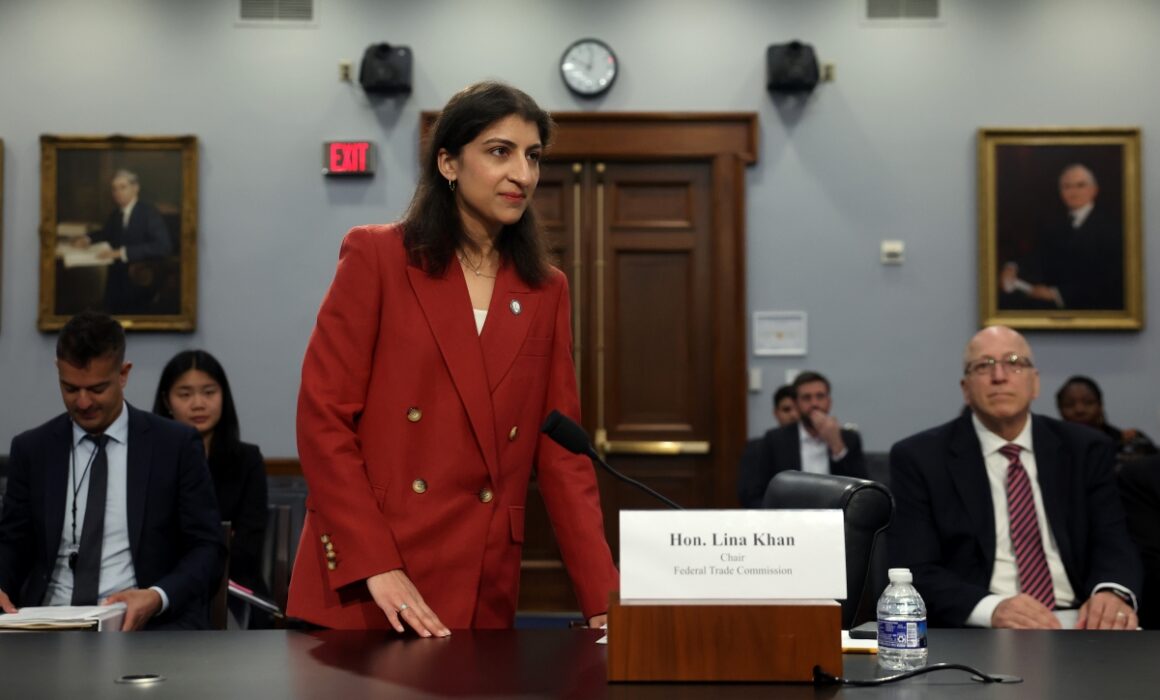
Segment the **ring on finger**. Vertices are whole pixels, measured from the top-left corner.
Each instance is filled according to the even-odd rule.
[[[1120,618],[1128,616],[1122,611],[1120,611],[1116,613],[1116,618]]]
[[[401,603],[398,610],[400,614],[401,613],[405,611],[410,607],[409,605],[405,603]]]

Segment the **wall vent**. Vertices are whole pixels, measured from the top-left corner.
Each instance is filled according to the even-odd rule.
[[[240,0],[240,10],[239,19],[242,23],[281,24],[307,24],[315,22],[315,15],[314,0]]]
[[[939,0],[866,0],[867,20],[939,20]]]

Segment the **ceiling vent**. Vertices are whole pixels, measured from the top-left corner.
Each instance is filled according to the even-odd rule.
[[[277,25],[294,25],[313,24],[315,20],[315,0],[240,0],[240,10],[239,19],[241,23],[248,24]]]
[[[939,20],[939,0],[866,0],[867,20]]]

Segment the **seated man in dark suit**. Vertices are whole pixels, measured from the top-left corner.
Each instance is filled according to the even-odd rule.
[[[891,567],[910,567],[915,584],[927,604],[931,625],[1052,629],[1067,624],[1086,629],[1136,629],[1136,592],[1141,590],[1141,563],[1126,530],[1124,514],[1113,477],[1114,447],[1106,437],[1091,429],[1032,414],[1029,406],[1039,391],[1039,379],[1027,341],[1012,329],[995,325],[978,332],[964,350],[961,388],[971,413],[898,442],[891,450],[891,484],[897,505],[889,539]],[[1078,613],[1055,614],[1078,606]]]
[[[67,322],[57,341],[57,367],[66,413],[12,439],[8,481],[0,523],[0,610],[14,613],[17,606],[76,605],[123,602],[127,607],[122,630],[208,628],[208,602],[221,576],[224,554],[218,510],[200,436],[194,429],[128,406],[122,395],[132,364],[124,362],[125,338],[121,325],[107,316],[86,311]]]
[[[760,508],[767,485],[776,473],[790,469],[863,478],[868,478],[863,456],[860,438],[855,431],[842,429],[838,420],[829,414],[832,405],[829,380],[817,372],[806,371],[797,376],[792,384],[799,420],[767,431],[761,439],[749,441],[739,464],[738,497],[743,508]]]

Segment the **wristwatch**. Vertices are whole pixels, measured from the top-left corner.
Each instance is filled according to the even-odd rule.
[[[1107,587],[1096,592],[1109,592],[1115,595],[1123,601],[1127,605],[1135,610],[1135,603],[1132,595],[1120,589]]]

